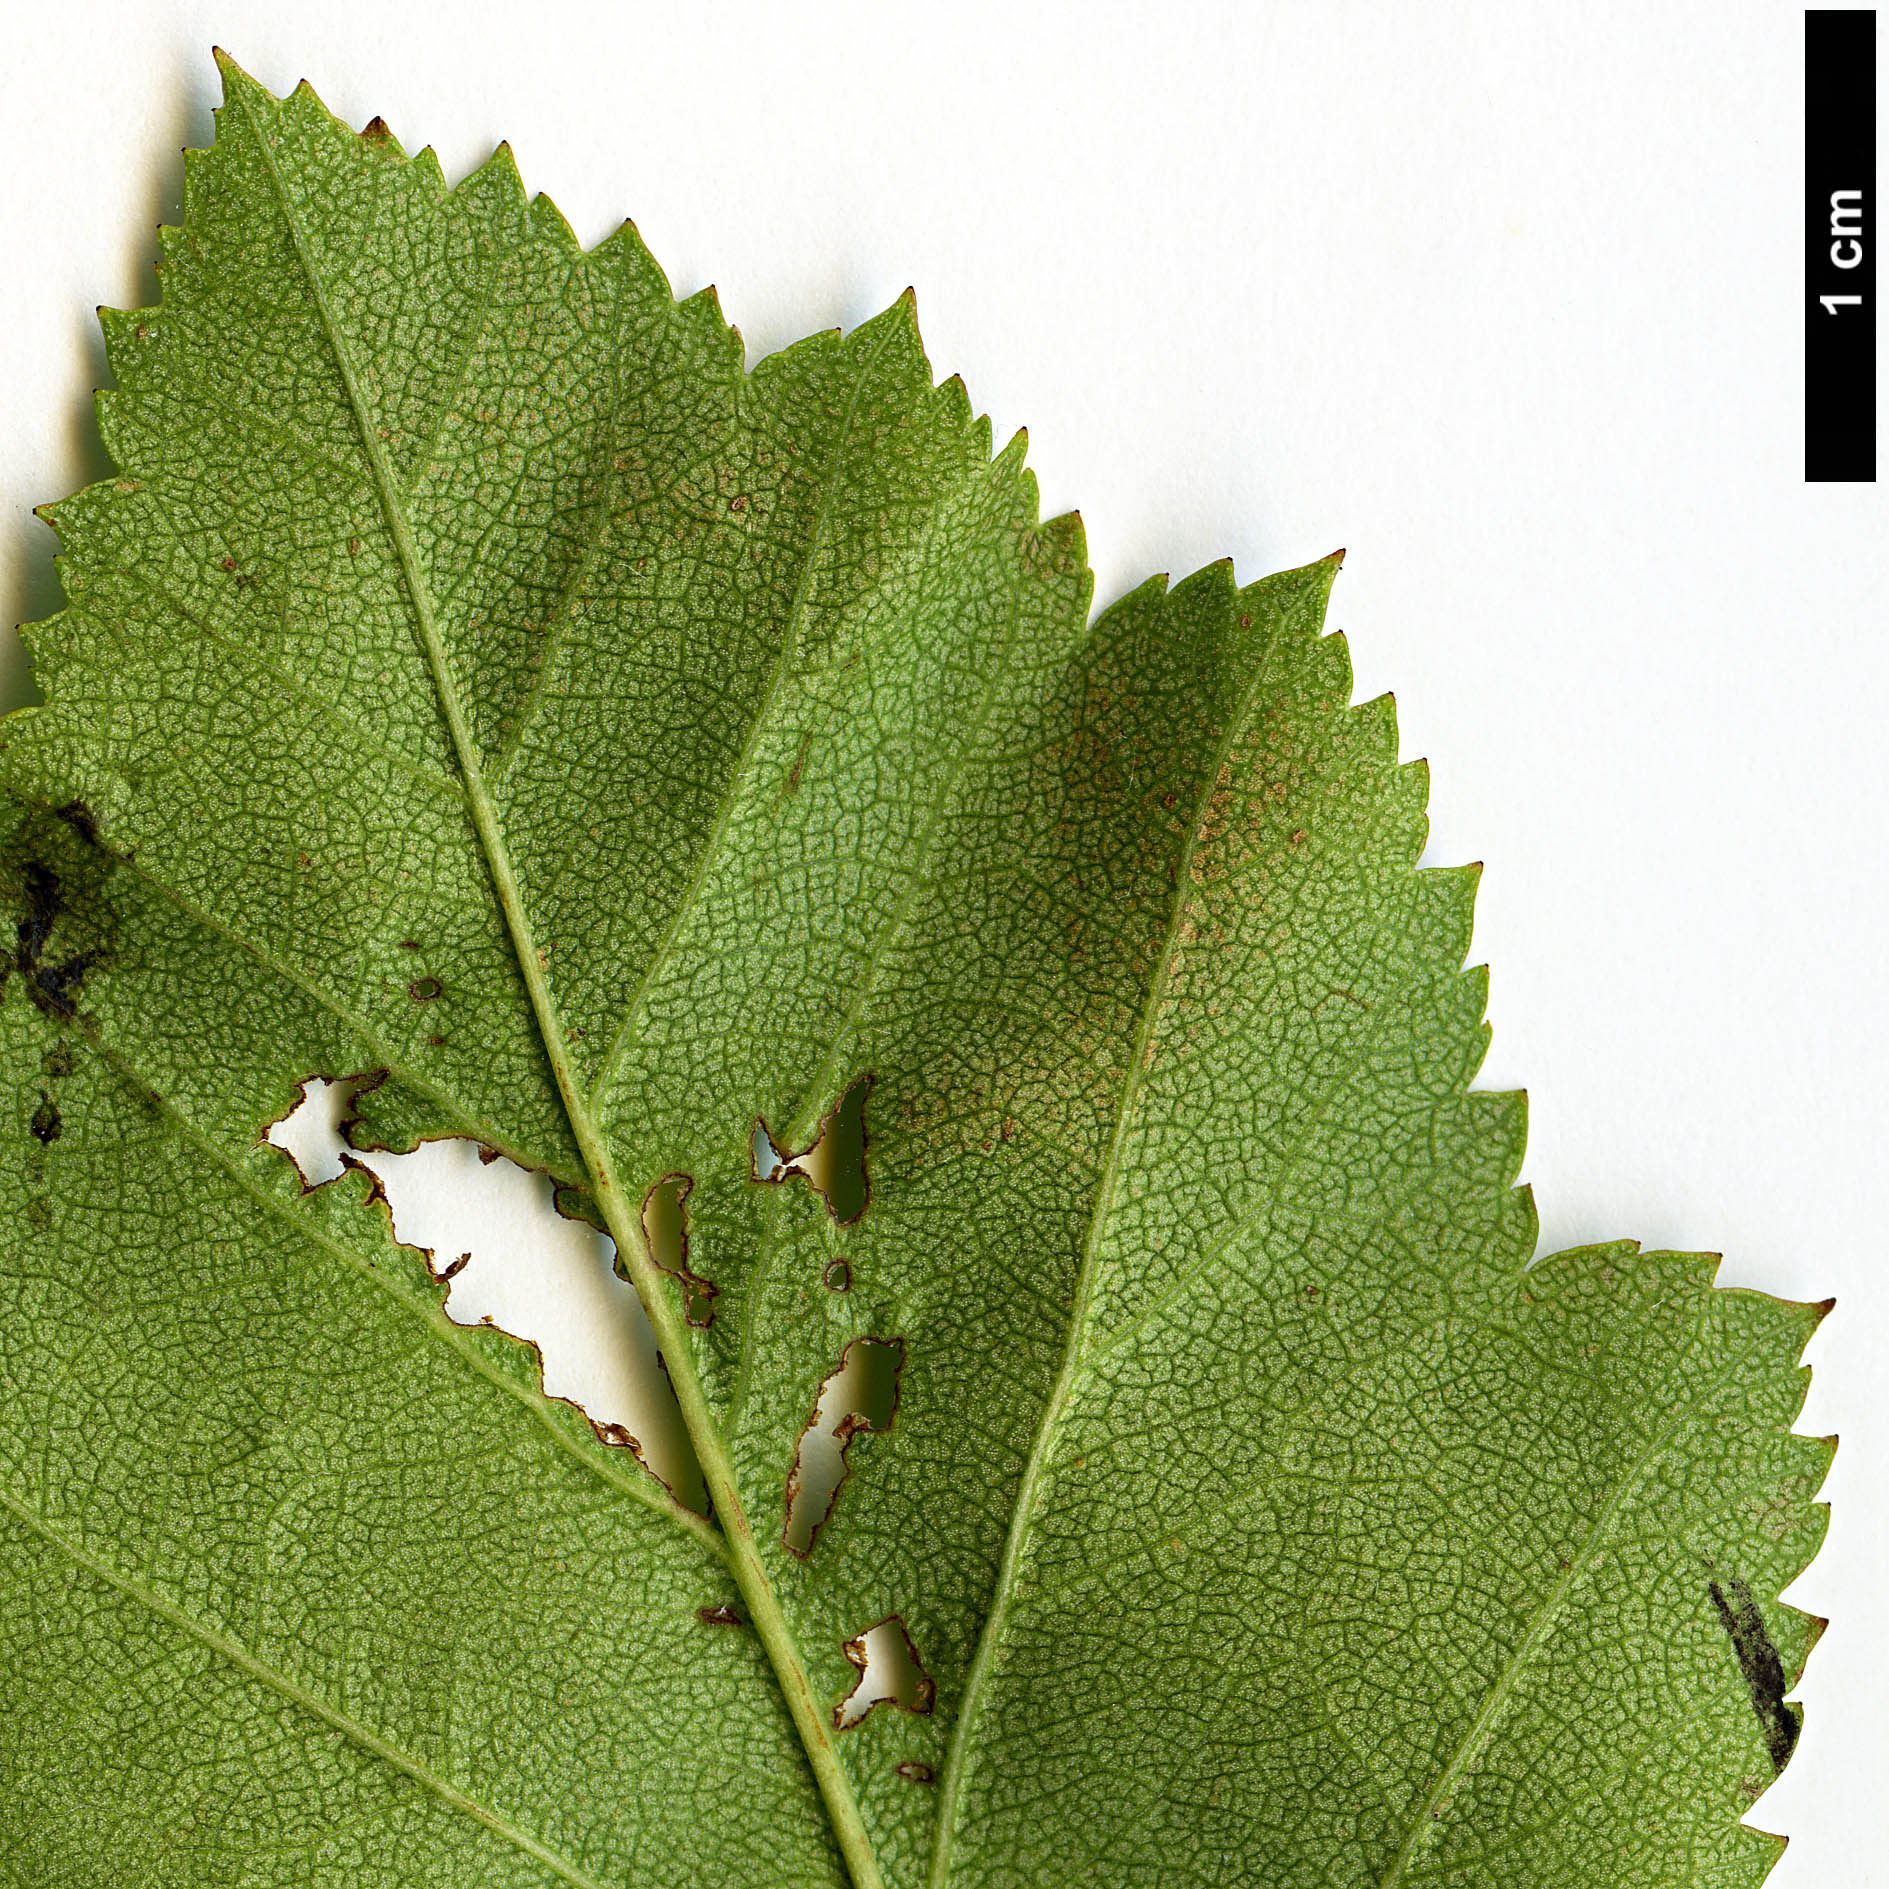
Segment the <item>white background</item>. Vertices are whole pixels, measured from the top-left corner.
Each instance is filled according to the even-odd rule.
[[[209,140],[216,41],[277,91],[304,76],[353,124],[382,113],[410,149],[431,141],[456,178],[503,137],[588,243],[628,212],[683,293],[712,281],[757,356],[818,327],[859,322],[912,282],[936,371],[961,373],[1001,439],[1026,422],[1047,510],[1082,507],[1104,601],[1157,568],[1180,574],[1228,552],[1245,578],[1347,545],[1332,620],[1350,634],[1361,698],[1396,686],[1405,754],[1433,761],[1434,862],[1486,861],[1475,954],[1493,965],[1491,1086],[1528,1085],[1544,1249],[1616,1235],[1725,1253],[1724,1281],[1839,1303],[1810,1354],[1818,1374],[1802,1428],[1841,1434],[1828,1547],[1791,1597],[1833,1622],[1802,1689],[1808,1720],[1796,1760],[1750,1820],[1794,1839],[1770,1889],[1889,1885],[1889,1650],[1880,1590],[1889,1558],[1889,1293],[1883,1255],[1885,992],[1889,540],[1880,488],[1801,483],[1802,12],[1759,4],[1193,5],[1182,25],[1110,4],[710,5],[78,2],[9,10],[0,68],[0,613],[7,622],[55,607],[50,535],[27,511],[101,471],[88,396],[102,369],[90,308],[151,300],[155,223],[175,215],[182,144]]]

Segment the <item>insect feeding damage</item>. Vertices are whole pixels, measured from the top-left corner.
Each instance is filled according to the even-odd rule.
[[[833,1722],[837,1730],[849,1730],[882,1704],[918,1715],[928,1715],[932,1708],[935,1688],[899,1615],[893,1614],[867,1628],[861,1635],[842,1644],[845,1657],[860,1673],[852,1689],[833,1709]],[[928,1773],[924,1781],[929,1781],[929,1767],[915,1767]],[[912,1776],[901,1766],[899,1775]]]
[[[818,1531],[831,1515],[848,1471],[847,1457],[853,1437],[861,1431],[889,1430],[896,1414],[904,1353],[904,1339],[860,1338],[845,1346],[839,1366],[822,1382],[814,1413],[801,1437],[787,1482],[783,1543],[796,1558],[807,1559]]]
[[[681,1286],[686,1323],[702,1330],[712,1325],[718,1287],[694,1274],[687,1265],[688,1233],[685,1202],[694,1184],[691,1176],[674,1172],[657,1181],[646,1194],[641,1211],[641,1225],[652,1262],[665,1273],[675,1278]],[[630,1277],[620,1256],[615,1260],[617,1275],[628,1283]]]
[[[865,1211],[870,1193],[866,1162],[867,1140],[864,1109],[875,1078],[868,1072],[853,1081],[821,1122],[814,1140],[798,1153],[787,1155],[776,1144],[763,1118],[756,1116],[749,1140],[754,1181],[779,1185],[795,1174],[805,1179],[821,1198],[833,1219],[840,1225],[854,1224]]]
[[[356,1167],[374,1176],[393,1222],[392,1237],[420,1255],[447,1291],[441,1307],[454,1324],[502,1331],[535,1353],[542,1395],[581,1411],[602,1443],[629,1452],[684,1507],[702,1514],[706,1500],[701,1475],[636,1294],[613,1265],[614,1249],[589,1216],[566,1213],[578,1198],[488,1146],[458,1136],[421,1141],[405,1152],[349,1146],[354,1100],[366,1079],[317,1076],[302,1081],[300,1098],[263,1136],[292,1162],[307,1192]]]

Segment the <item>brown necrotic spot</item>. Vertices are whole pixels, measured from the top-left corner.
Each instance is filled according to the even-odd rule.
[[[733,1606],[726,1602],[715,1606],[698,1609],[698,1618],[703,1624],[714,1627],[742,1628],[745,1624]]]
[[[845,1657],[860,1673],[850,1692],[833,1709],[833,1724],[844,1731],[863,1721],[876,1708],[885,1704],[920,1716],[931,1713],[935,1688],[899,1615],[893,1614],[867,1628],[861,1635],[842,1644]]]
[[[62,1131],[62,1122],[59,1109],[49,1096],[42,1098],[31,1119],[30,1126],[32,1134],[44,1146],[48,1146],[59,1137]]]
[[[1800,1732],[1801,1713],[1784,1701],[1787,1683],[1782,1661],[1748,1585],[1735,1578],[1725,1588],[1715,1581],[1708,1587],[1716,1611],[1735,1653],[1775,1771],[1781,1771],[1791,1755]]]
[[[692,1178],[680,1173],[664,1176],[649,1189],[642,1204],[641,1223],[651,1260],[661,1270],[677,1280],[682,1290],[685,1318],[690,1325],[704,1330],[712,1324],[718,1287],[694,1274],[688,1266],[688,1230],[686,1200],[693,1186]],[[628,1277],[618,1262],[619,1276]]]
[[[935,1782],[935,1772],[931,1766],[919,1761],[908,1760],[898,1763],[893,1767],[895,1775],[908,1782],[924,1785],[929,1785]]]
[[[777,1185],[796,1175],[804,1178],[820,1197],[835,1221],[845,1226],[859,1220],[869,1202],[865,1109],[874,1079],[869,1072],[855,1079],[823,1119],[812,1143],[797,1153],[785,1153],[775,1142],[763,1118],[756,1117],[749,1136],[753,1180]]]
[[[802,1434],[786,1486],[786,1514],[782,1540],[789,1551],[802,1560],[810,1553],[815,1537],[832,1512],[848,1471],[847,1456],[852,1440],[860,1431],[888,1431],[896,1414],[904,1353],[903,1339],[860,1338],[845,1346],[839,1366],[823,1380],[812,1419]]]
[[[415,1003],[427,1003],[439,998],[443,993],[443,985],[437,977],[427,976],[412,981],[408,987],[408,995]]]

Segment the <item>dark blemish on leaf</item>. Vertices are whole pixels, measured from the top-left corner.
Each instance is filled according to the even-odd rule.
[[[786,1484],[783,1545],[799,1559],[807,1559],[819,1530],[831,1516],[848,1471],[847,1459],[853,1437],[862,1431],[885,1432],[896,1416],[904,1355],[904,1339],[867,1338],[854,1339],[843,1350],[839,1366],[822,1381],[814,1411],[803,1431]]]
[[[76,1015],[76,995],[84,974],[91,962],[90,954],[79,954],[61,966],[39,968],[34,971],[30,987],[37,1003],[63,1019]]]
[[[843,1732],[864,1720],[877,1707],[888,1704],[918,1716],[931,1713],[935,1688],[899,1615],[891,1615],[867,1628],[859,1637],[843,1642],[843,1653],[861,1675],[849,1693],[833,1709],[833,1724]]]
[[[226,556],[220,560],[220,567],[226,572],[234,572],[237,567],[235,561],[232,557]]]
[[[55,809],[55,816],[70,826],[89,846],[100,847],[101,843],[96,818],[84,801],[75,798]]]
[[[934,1783],[936,1775],[932,1767],[920,1761],[908,1760],[898,1763],[893,1767],[895,1775],[908,1782],[921,1785],[930,1785]]]
[[[47,1050],[42,1060],[42,1067],[48,1077],[58,1079],[71,1075],[77,1067],[76,1055],[71,1046],[62,1040]]]
[[[29,863],[22,874],[27,897],[27,913],[18,921],[15,966],[35,1003],[42,1011],[65,1020],[76,1015],[76,1000],[85,974],[99,954],[80,952],[58,966],[45,966],[41,961],[62,908],[59,877],[43,864]]]
[[[390,128],[381,116],[376,115],[363,129],[360,135],[363,139],[384,140],[392,136]]]
[[[844,1257],[830,1260],[822,1272],[822,1282],[828,1289],[838,1293],[850,1292],[852,1284],[852,1273],[850,1264]]]
[[[741,1629],[746,1625],[732,1605],[724,1603],[715,1606],[698,1609],[697,1617],[706,1626]]]
[[[429,1047],[444,1047],[448,1039],[441,1035],[431,1035],[426,1040]]]
[[[808,734],[802,736],[794,763],[785,780],[784,793],[790,797],[796,793],[799,784],[804,763],[812,737]]]
[[[694,1274],[688,1267],[688,1224],[685,1202],[694,1185],[692,1177],[674,1172],[657,1181],[646,1194],[641,1208],[641,1225],[652,1263],[679,1282],[682,1292],[686,1322],[694,1328],[705,1329],[712,1325],[718,1287]],[[630,1281],[620,1256],[617,1261],[618,1276]]]
[[[36,863],[27,865],[24,876],[29,908],[17,926],[19,962],[23,972],[36,965],[49,939],[60,909],[60,884],[57,876],[44,866]]]
[[[417,941],[408,939],[404,939],[399,942],[399,948],[406,950],[417,950],[420,948]]]
[[[49,1095],[42,1098],[31,1119],[30,1130],[42,1146],[48,1146],[62,1134],[62,1122],[60,1111]]]
[[[51,1227],[53,1220],[53,1213],[49,1202],[42,1196],[35,1195],[28,1200],[25,1210],[26,1219],[33,1228],[39,1231],[46,1231]]]
[[[864,1111],[875,1078],[869,1072],[855,1079],[823,1119],[814,1140],[797,1154],[787,1155],[777,1146],[763,1118],[756,1116],[750,1133],[751,1179],[766,1184],[780,1184],[794,1174],[806,1179],[823,1200],[830,1214],[841,1225],[853,1224],[865,1212],[870,1195],[867,1161],[868,1138]]]
[[[1715,1581],[1709,1584],[1712,1601],[1736,1654],[1755,1713],[1763,1730],[1774,1771],[1781,1772],[1791,1755],[1801,1728],[1801,1712],[1784,1701],[1787,1684],[1781,1660],[1750,1589],[1741,1579],[1729,1582],[1729,1593]]]
[[[472,1254],[468,1251],[462,1253],[447,1265],[438,1271],[437,1276],[441,1281],[449,1281],[457,1277],[469,1263]]]
[[[478,1156],[482,1165],[489,1166],[499,1159],[499,1150],[481,1145],[478,1150]]]
[[[428,976],[412,981],[408,987],[408,994],[415,1003],[426,1003],[435,1000],[443,994],[443,985],[437,977]]]

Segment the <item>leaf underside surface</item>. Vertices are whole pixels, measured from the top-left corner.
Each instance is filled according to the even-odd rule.
[[[184,224],[164,232],[160,304],[103,317],[115,385],[98,410],[118,476],[53,507],[69,608],[29,634],[45,701],[0,731],[6,1149],[0,1204],[0,1879],[23,1885],[1434,1885],[1756,1885],[1781,1846],[1738,1821],[1789,1754],[1813,1622],[1776,1599],[1821,1540],[1827,1443],[1791,1435],[1816,1308],[1713,1287],[1709,1258],[1592,1247],[1535,1263],[1521,1097],[1470,1091],[1486,1045],[1483,974],[1466,970],[1474,872],[1423,870],[1425,773],[1400,762],[1389,700],[1352,706],[1344,642],[1321,627],[1337,558],[1240,587],[1226,565],[1137,590],[1094,619],[1079,522],[1041,520],[1020,437],[996,454],[956,380],[934,386],[909,302],[746,368],[711,291],[679,302],[628,224],[588,254],[501,152],[455,189],[377,123],[357,136],[303,88],[279,101],[227,61],[214,146],[187,155]],[[311,1191],[261,1135],[313,1074],[364,1076],[358,1147],[466,1136],[556,1177],[571,1208],[607,1227],[650,1315],[712,1499],[705,1517],[543,1386],[529,1346],[450,1322],[427,1258],[400,1244],[364,1169]],[[787,1527],[813,1429],[845,1455],[824,1510]],[[884,1643],[912,1683],[867,1708],[864,1647]]]

